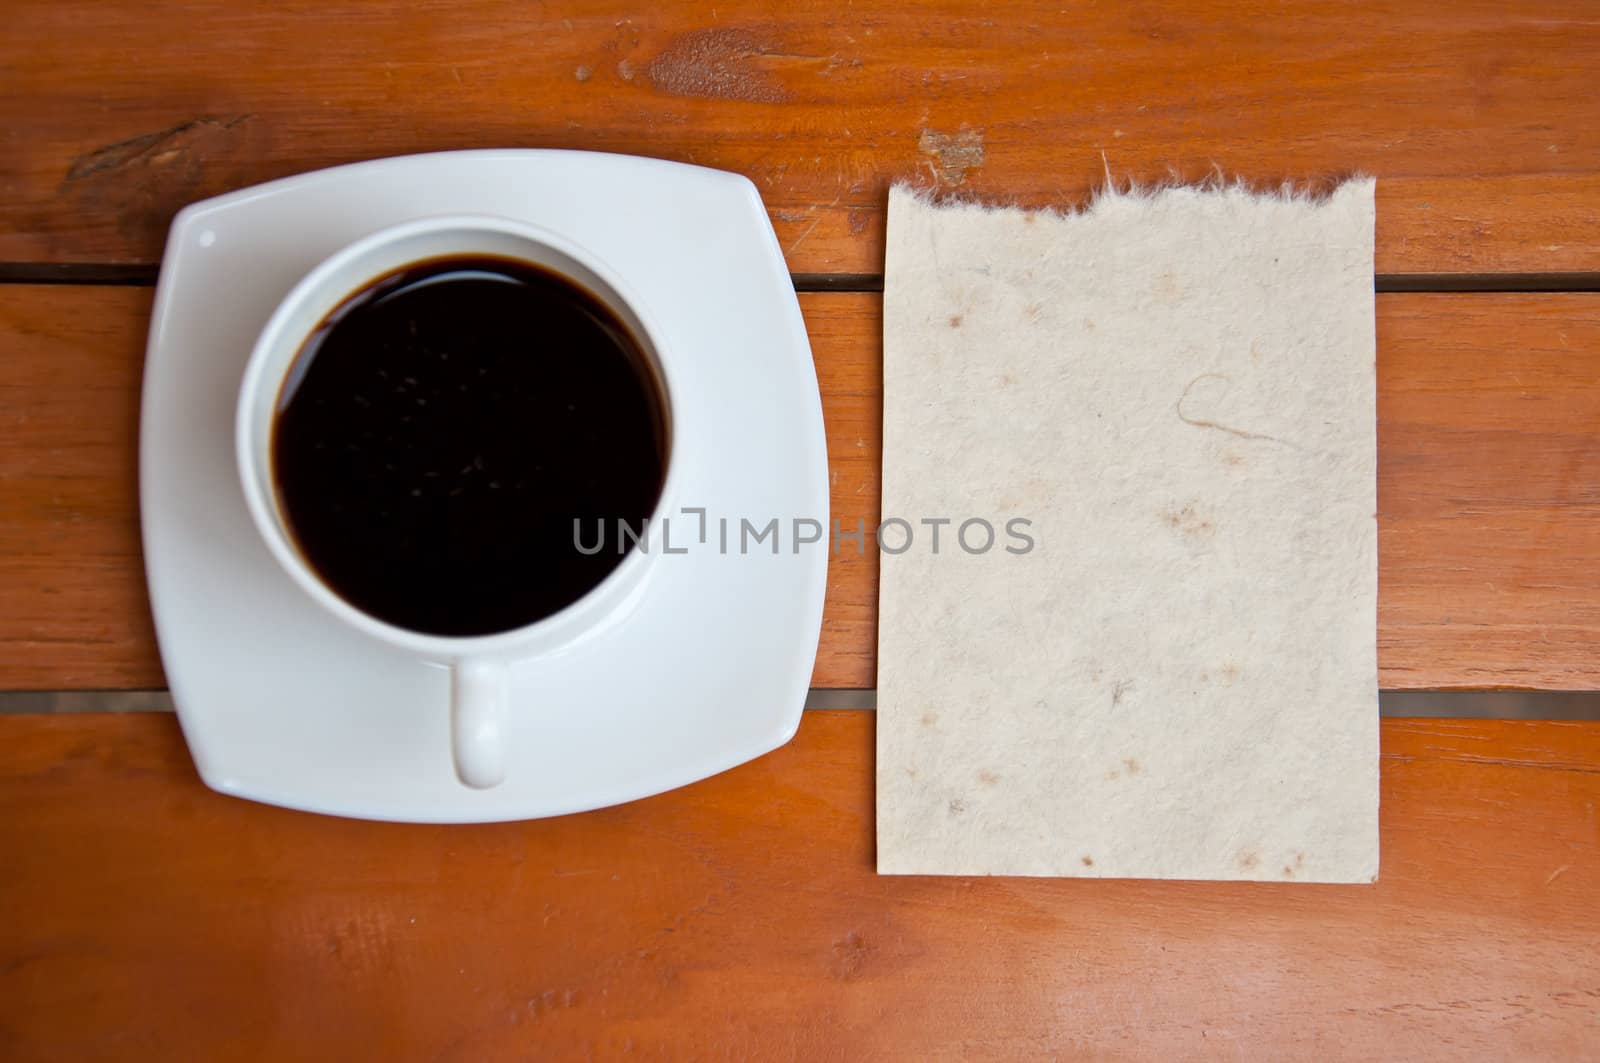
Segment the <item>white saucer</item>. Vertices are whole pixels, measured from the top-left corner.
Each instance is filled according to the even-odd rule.
[[[530,818],[595,808],[654,794],[721,771],[785,744],[798,726],[820,631],[827,558],[826,542],[793,551],[789,530],[797,517],[828,523],[828,475],[821,405],[807,335],[779,246],[754,185],[735,174],[635,157],[564,151],[479,151],[405,157],[335,168],[260,186],[190,206],[174,222],[163,262],[145,369],[140,443],[141,511],[148,580],[163,662],[185,735],[204,781],[221,792],[306,810],[378,819],[447,822]],[[512,677],[506,782],[482,792],[462,786],[451,767],[447,672],[368,640],[319,609],[268,554],[247,514],[233,459],[233,413],[243,368],[257,334],[280,299],[315,263],[364,234],[408,219],[442,213],[487,213],[538,223],[590,249],[625,279],[682,359],[682,411],[673,425],[685,472],[679,503],[708,510],[710,543],[696,546],[697,516],[671,521],[673,543],[692,542],[688,554],[659,558],[638,608],[627,621],[558,655],[520,663]],[[717,517],[760,524],[777,517],[783,530],[780,552],[718,552]]]

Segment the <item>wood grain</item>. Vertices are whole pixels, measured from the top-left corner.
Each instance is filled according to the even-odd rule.
[[[0,689],[80,689],[163,686],[144,582],[137,513],[138,404],[145,332],[148,327],[151,293],[142,289],[0,286],[0,603]]]
[[[0,45],[7,92],[0,96],[0,262],[154,263],[173,212],[198,198],[330,164],[411,152],[491,146],[587,148],[658,156],[744,172],[759,185],[796,272],[876,272],[881,269],[884,192],[891,181],[1039,206],[1077,204],[1110,173],[1149,181],[1222,171],[1258,182],[1325,179],[1358,170],[1379,176],[1378,272],[1600,270],[1600,130],[1593,86],[1600,61],[1600,8],[1591,0],[1465,0],[1442,17],[1436,7],[1383,1],[1285,8],[1265,0],[1050,6],[1003,0],[977,7],[965,2],[671,0],[623,11],[607,4],[474,0],[379,10],[350,0],[258,6],[185,0],[118,5],[82,0],[15,0]]]
[[[872,714],[811,712],[789,747],[708,781],[628,806],[554,820],[457,828],[360,823],[253,805],[202,788],[171,717],[0,717],[0,1051],[8,1060],[621,1058],[844,1059],[1185,1058],[1216,1054],[1264,1059],[1573,1058],[1592,1056],[1600,1013],[1600,844],[1593,810],[1600,799],[1600,724],[1385,722],[1383,734],[1383,875],[1375,887],[955,878],[878,878],[873,871]]]
[[[1498,686],[1577,690],[1600,686],[1600,377],[1600,295],[1386,295],[1378,297],[1380,580],[1380,681],[1389,689]],[[134,288],[0,287],[0,602],[0,689],[154,688],[162,684],[139,561],[134,458],[140,362],[150,294]],[[823,392],[830,455],[833,515],[846,531],[878,524],[881,432],[880,297],[868,293],[802,296]],[[877,555],[845,551],[833,558],[815,685],[870,688],[875,682]]]
[[[1390,688],[1531,686],[1573,690],[1600,687],[1600,296],[1431,295],[1379,297],[1379,649],[1382,683]]]

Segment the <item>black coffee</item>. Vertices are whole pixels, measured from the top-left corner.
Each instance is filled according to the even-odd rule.
[[[386,276],[341,304],[308,340],[283,386],[273,437],[274,472],[279,499],[300,549],[322,580],[347,601],[375,618],[418,632],[462,637],[509,630],[551,615],[583,596],[620,564],[618,520],[639,529],[658,501],[665,473],[666,426],[658,384],[640,345],[606,305],[574,283],[541,268],[508,259],[474,256],[425,261]],[[606,548],[589,555],[578,548],[574,521],[581,522],[583,546],[593,550],[603,523]]]

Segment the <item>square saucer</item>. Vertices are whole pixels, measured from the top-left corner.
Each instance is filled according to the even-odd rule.
[[[645,158],[570,151],[496,150],[399,157],[314,172],[197,203],[183,210],[172,225],[159,281],[145,368],[140,429],[140,500],[147,575],[161,654],[185,737],[205,783],[223,793],[316,812],[383,820],[461,822],[533,818],[607,806],[661,792],[719,772],[785,744],[798,726],[820,632],[827,559],[826,541],[794,549],[787,530],[808,519],[828,527],[828,470],[820,397],[805,327],[781,252],[755,187],[739,175]],[[538,224],[588,248],[626,281],[675,353],[675,445],[684,475],[670,533],[688,552],[657,560],[637,606],[626,619],[558,653],[518,662],[511,674],[504,783],[489,790],[471,790],[455,778],[450,749],[448,672],[374,641],[323,612],[277,565],[250,520],[236,472],[233,415],[242,374],[257,334],[287,291],[320,260],[364,235],[406,220],[444,213],[492,214]],[[782,549],[720,550],[718,520],[780,523]],[[706,542],[696,542],[705,509]]]

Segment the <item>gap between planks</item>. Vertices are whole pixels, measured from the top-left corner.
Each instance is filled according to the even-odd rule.
[[[1600,292],[1600,271],[1454,274],[1438,273],[1374,274],[1374,290],[1379,293],[1563,293]],[[149,287],[157,281],[158,266],[143,264],[53,263],[0,263],[0,284],[69,284]],[[884,284],[883,274],[829,273],[793,273],[792,280],[797,293],[845,293],[882,292]]]
[[[1600,691],[1452,691],[1393,691],[1380,693],[1380,715],[1387,718],[1428,718],[1554,720],[1571,721],[1600,720]],[[28,692],[0,693],[0,714],[107,712],[160,712],[172,710],[171,696],[165,691],[100,691]],[[876,710],[877,690],[868,688],[830,688],[811,687],[805,702],[806,710]]]

